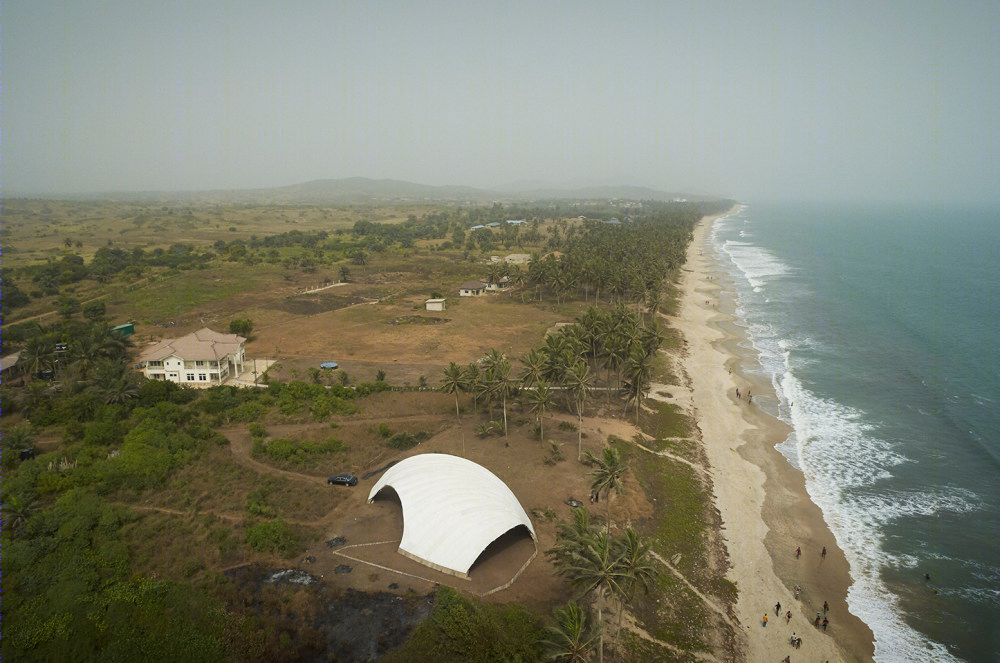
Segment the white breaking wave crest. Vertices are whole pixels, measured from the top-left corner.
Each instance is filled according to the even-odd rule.
[[[929,640],[906,624],[896,596],[889,592],[881,578],[881,567],[902,561],[884,554],[882,533],[886,524],[899,517],[915,515],[930,516],[944,511],[967,512],[978,508],[975,496],[967,491],[951,488],[924,491],[876,493],[868,489],[892,476],[892,468],[910,460],[892,449],[891,445],[877,436],[875,428],[860,421],[861,413],[836,402],[811,394],[789,369],[776,381],[780,398],[786,403],[793,429],[794,445],[784,444],[783,453],[796,453],[796,465],[803,471],[809,495],[821,508],[838,543],[848,559],[854,581],[847,594],[850,607],[872,630],[875,636],[875,660],[879,663],[909,663],[913,661],[927,661],[931,663],[958,663],[943,645]]]
[[[768,279],[789,273],[789,267],[761,248],[750,243],[728,240],[723,243],[722,249],[736,266],[755,290],[766,285]]]
[[[883,551],[883,527],[894,519],[910,515],[930,516],[945,511],[964,513],[979,508],[975,494],[947,487],[922,491],[881,494],[876,485],[892,477],[892,469],[911,460],[894,450],[891,444],[879,437],[877,429],[863,421],[863,413],[812,393],[794,375],[796,349],[817,347],[817,342],[809,337],[789,342],[784,333],[763,322],[752,321],[747,308],[757,309],[753,300],[743,301],[737,292],[737,325],[745,328],[749,340],[765,373],[770,375],[778,400],[778,415],[792,426],[794,432],[777,449],[805,474],[807,492],[822,511],[838,543],[848,559],[854,582],[847,593],[849,606],[872,630],[875,637],[875,660],[879,663],[961,663],[942,645],[929,640],[904,622],[899,602],[882,581],[881,571],[886,565],[916,566],[917,558],[891,557]],[[769,280],[791,273],[790,268],[763,249],[748,242],[728,239],[740,231],[736,221],[748,225],[751,218],[741,215],[715,227],[711,242],[721,263],[734,266],[738,290],[740,274],[755,293],[763,291]]]

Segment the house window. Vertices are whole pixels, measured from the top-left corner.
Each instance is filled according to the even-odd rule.
[[[155,380],[164,380],[166,376],[162,373],[155,373],[150,376]]]
[[[203,367],[205,364],[205,362],[203,361],[196,361],[196,366],[199,367]]]
[[[154,367],[159,367],[163,366],[163,361],[149,361],[147,366]]]
[[[199,376],[199,381],[206,381],[207,379],[207,375],[204,373],[200,373]]]
[[[187,373],[186,376],[187,381],[194,381],[195,377],[196,376],[192,373]]]

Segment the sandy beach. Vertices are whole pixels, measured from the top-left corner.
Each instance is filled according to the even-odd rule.
[[[848,610],[846,599],[851,580],[849,566],[815,504],[808,499],[802,474],[773,448],[788,436],[788,426],[746,401],[748,389],[754,396],[772,394],[771,384],[749,382],[741,369],[754,360],[735,322],[733,290],[719,280],[725,278],[705,244],[714,217],[705,217],[696,228],[682,275],[680,315],[671,321],[683,334],[687,345],[682,367],[690,380],[692,401],[713,475],[716,504],[724,522],[724,535],[732,566],[727,576],[740,589],[736,610],[747,642],[748,662],[782,661],[788,655],[791,661],[874,661],[873,632]],[[817,612],[823,614],[824,600],[829,606],[827,631],[813,625]],[[788,641],[794,632],[802,639],[801,649],[794,649]],[[801,585],[802,594],[795,599],[794,586]],[[781,602],[780,616],[775,614],[775,604]],[[786,623],[786,612],[792,611],[791,621]],[[802,551],[801,559],[795,556],[798,546]],[[744,398],[736,399],[737,387]]]

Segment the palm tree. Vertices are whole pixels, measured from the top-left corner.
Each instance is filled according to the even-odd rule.
[[[8,446],[16,450],[20,450],[30,448],[33,443],[33,435],[30,427],[26,425],[22,425],[6,431],[3,434],[4,440]]]
[[[643,395],[648,386],[652,373],[652,356],[646,353],[644,346],[638,344],[633,346],[626,361],[624,371],[626,378],[626,408],[629,402],[634,404],[636,415],[636,424],[638,426],[639,412]]]
[[[451,362],[448,368],[444,369],[444,376],[441,381],[441,389],[444,393],[453,394],[455,398],[456,412],[456,418],[461,422],[458,397],[459,392],[464,391],[466,385],[464,371],[455,362]]]
[[[626,601],[631,601],[636,590],[641,587],[647,595],[657,572],[652,564],[649,546],[641,540],[630,526],[616,541],[620,549],[619,564],[624,577],[622,594],[620,596],[618,628],[618,632],[621,632],[622,615]]]
[[[474,361],[467,366],[463,370],[464,387],[465,391],[473,395],[474,403],[474,413],[478,416],[478,398],[479,394],[478,390],[481,379],[481,374],[478,366]]]
[[[525,401],[528,405],[532,413],[536,414],[539,423],[540,433],[540,440],[544,443],[544,437],[543,418],[551,402],[552,394],[551,389],[547,383],[543,381],[535,382],[534,388],[525,389],[523,393]]]
[[[15,494],[11,494],[4,500],[3,507],[3,523],[4,527],[8,528],[16,535],[19,529],[25,525],[34,513],[38,511],[39,506],[36,500],[29,498],[23,498],[19,495]]]
[[[554,609],[556,624],[546,628],[547,637],[539,642],[545,652],[545,660],[560,663],[584,663],[590,661],[596,638],[592,625],[587,623],[585,611],[574,601],[569,601],[564,607]]]
[[[500,399],[502,405],[504,426],[504,436],[506,441],[508,433],[506,407],[507,399],[515,395],[517,391],[517,382],[511,375],[511,363],[503,356],[500,361],[490,369],[488,381],[489,379],[490,389],[491,395]]]
[[[569,579],[572,586],[586,596],[595,593],[598,598],[599,660],[603,662],[603,622],[601,598],[608,599],[624,594],[627,578],[621,568],[619,554],[611,538],[604,532],[598,532],[570,556],[557,562],[556,573]]]
[[[137,397],[139,393],[138,386],[138,374],[126,371],[124,366],[107,361],[97,366],[92,383],[100,398],[107,404],[124,404],[130,399]]]
[[[588,461],[597,465],[596,469],[590,473],[593,480],[591,488],[599,494],[604,493],[607,506],[607,531],[610,532],[611,513],[609,496],[613,489],[618,496],[624,491],[623,478],[628,469],[628,464],[623,460],[619,449],[612,447],[604,447],[601,458],[588,451],[586,457]]]
[[[536,349],[531,349],[522,360],[523,368],[521,374],[521,380],[524,385],[529,387],[542,381],[548,367],[548,358],[544,353]]]
[[[29,340],[20,361],[24,362],[25,370],[30,374],[34,374],[44,369],[51,368],[53,364],[54,356],[54,343],[50,337],[36,336]]]
[[[625,531],[622,537],[618,539],[622,552],[620,559],[620,564],[627,578],[625,583],[626,595],[630,599],[636,588],[641,587],[647,594],[656,573],[655,568],[650,562],[650,547],[641,540],[633,529],[629,527]]]
[[[593,377],[586,363],[579,360],[565,375],[565,385],[571,394],[576,408],[579,420],[578,431],[578,461],[582,459],[582,414],[593,383]]]

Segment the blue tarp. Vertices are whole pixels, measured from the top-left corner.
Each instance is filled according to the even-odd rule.
[[[324,362],[320,364],[320,367],[326,369],[334,369],[338,368],[339,364],[331,361],[332,362]]]

